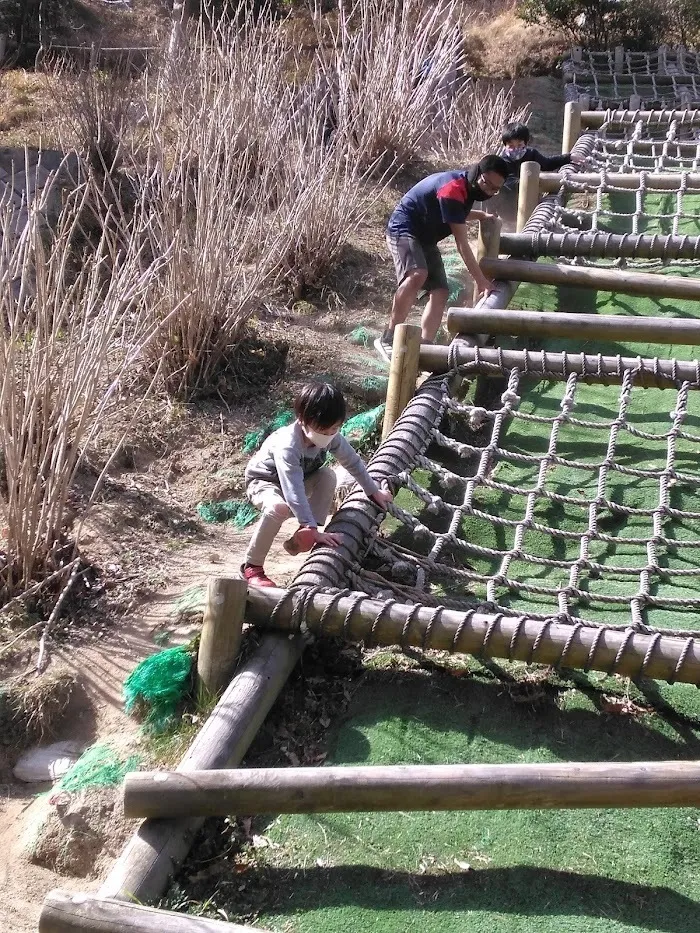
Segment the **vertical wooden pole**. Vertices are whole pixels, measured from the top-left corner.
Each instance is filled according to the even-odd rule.
[[[582,110],[580,103],[576,102],[568,102],[565,106],[564,123],[562,143],[562,153],[566,153],[570,152],[581,134],[582,122],[581,114]]]
[[[206,701],[216,696],[229,682],[233,674],[240,647],[247,594],[247,581],[232,577],[211,577],[208,582],[203,624],[197,662],[197,685],[199,701]]]
[[[502,225],[501,219],[495,215],[489,215],[488,219],[479,221],[479,228],[477,244],[477,252],[476,257],[479,263],[485,258],[493,258],[498,259],[500,254],[500,237]],[[479,296],[476,285],[474,287],[473,304],[476,305]]]
[[[641,96],[637,94],[633,94],[630,96],[629,107],[631,111],[637,111],[641,110]]]
[[[419,360],[421,341],[421,328],[415,325],[401,324],[395,328],[392,351],[386,404],[382,434],[382,441],[386,438],[414,393],[419,369]]]
[[[615,73],[622,73],[624,66],[624,46],[616,46],[614,50],[614,69]]]
[[[521,164],[518,197],[518,204],[516,228],[517,232],[522,232],[539,200],[539,190],[540,168],[539,164],[535,162],[525,162]]]
[[[571,58],[574,63],[581,63],[583,60],[583,48],[580,46],[573,46],[571,52]]]
[[[579,103],[582,112],[590,110],[590,95],[583,95],[583,94],[579,96]]]

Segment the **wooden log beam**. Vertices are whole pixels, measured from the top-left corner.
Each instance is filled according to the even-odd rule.
[[[682,259],[700,260],[700,237],[684,235],[613,234],[600,231],[555,233],[548,231],[540,231],[529,234],[521,233],[505,233],[501,235],[501,252],[512,258],[535,257],[547,257],[626,258],[675,260]]]
[[[420,765],[242,769],[184,774],[173,772],[136,772],[126,775],[124,787],[124,811],[127,816],[165,817],[191,815],[211,816],[333,812],[428,811],[634,807],[671,807],[700,805],[700,761],[624,762],[608,761],[485,765]]]
[[[689,318],[657,317],[632,317],[628,315],[608,315],[529,311],[512,309],[487,311],[470,308],[450,308],[448,314],[447,325],[450,332],[456,334],[483,333],[493,335],[578,338],[582,340],[620,340],[700,346],[700,320]]]
[[[624,125],[630,125],[641,121],[652,126],[657,125],[669,126],[671,122],[677,122],[682,125],[690,126],[700,125],[700,109],[693,110],[661,110],[657,111],[627,110],[583,111],[581,115],[583,128],[599,129],[603,124]]]
[[[671,359],[655,359],[594,354],[512,350],[502,350],[498,348],[467,348],[459,341],[455,343],[454,359],[456,366],[467,366],[473,373],[495,374],[497,369],[506,374],[510,369],[518,368],[534,376],[540,375],[547,379],[566,379],[572,373],[579,374],[584,382],[619,382],[625,370],[636,370],[636,385],[668,387],[686,381],[696,387],[700,387],[700,361],[678,361]],[[448,348],[433,345],[421,347],[420,367],[427,372],[442,373],[450,370]]]
[[[698,301],[700,297],[700,278],[695,278],[644,273],[634,270],[608,269],[510,259],[483,259],[482,266],[485,275],[499,281],[512,281],[561,286],[573,286],[647,297],[663,297]]]
[[[261,929],[215,920],[106,899],[90,894],[65,892],[54,889],[46,896],[39,921],[39,933],[265,933]]]
[[[302,652],[301,637],[291,639],[272,634],[265,637],[256,651],[234,677],[178,767],[182,771],[223,768],[239,764]],[[153,902],[163,893],[174,870],[185,857],[203,820],[195,817],[178,820],[147,820],[142,823],[117,860],[99,891],[100,897]]]
[[[686,189],[700,189],[700,174],[694,173],[679,173],[661,174],[644,173],[646,190],[651,189],[677,191],[684,182]],[[606,176],[606,186],[617,189],[635,189],[639,187],[642,173],[637,172],[633,173],[609,172]],[[540,192],[555,193],[559,191],[565,178],[559,172],[541,172],[540,177]],[[578,185],[596,188],[603,184],[602,176],[598,173],[579,173],[571,173],[571,181]]]
[[[353,594],[346,596],[316,594],[305,602],[304,615],[306,627],[315,634],[344,638],[352,642],[361,642],[371,637],[374,645],[399,645],[569,667],[601,670],[635,678],[643,674],[651,678],[700,684],[700,638],[688,639],[588,626],[575,627],[570,624],[477,611],[464,612],[400,604],[387,607],[384,601]],[[298,623],[293,611],[293,594],[278,589],[250,587],[246,619],[259,627],[295,631]],[[478,350],[480,356],[497,358],[499,351]],[[477,353],[473,349],[459,350],[460,356]],[[524,355],[513,350],[518,360]],[[542,355],[530,354],[533,361]],[[276,606],[274,620],[270,615]]]

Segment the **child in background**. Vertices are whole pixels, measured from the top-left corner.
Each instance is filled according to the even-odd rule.
[[[507,180],[504,187],[510,190],[514,189],[518,185],[521,164],[526,161],[533,161],[538,163],[543,171],[555,171],[568,164],[579,166],[583,164],[583,160],[577,157],[572,157],[571,153],[548,157],[529,145],[530,137],[530,132],[527,126],[521,123],[512,123],[507,125],[502,134],[503,148],[500,155],[508,164],[511,169],[511,175]]]
[[[294,401],[295,422],[270,434],[247,466],[245,473],[247,498],[263,513],[249,544],[241,571],[244,577],[250,584],[267,587],[276,585],[264,572],[264,563],[271,546],[284,521],[294,514],[300,527],[283,546],[292,555],[311,549],[316,543],[334,547],[341,543],[339,535],[319,531],[317,526],[325,524],[333,502],[336,484],[336,473],[325,464],[328,451],[350,473],[369,497],[384,510],[393,497],[389,491],[380,490],[356,452],[339,432],[347,414],[345,400],[339,389],[327,383],[309,383],[301,389]]]

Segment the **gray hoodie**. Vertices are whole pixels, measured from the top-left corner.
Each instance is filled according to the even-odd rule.
[[[267,437],[259,450],[250,460],[245,471],[245,479],[247,486],[254,480],[262,480],[278,485],[287,504],[301,525],[317,526],[308,502],[304,486],[304,479],[325,464],[327,452],[331,454],[355,479],[368,496],[379,491],[379,487],[369,474],[362,460],[340,433],[335,436],[327,448],[323,449],[313,445],[308,446],[300,423],[296,420],[291,425],[278,429]]]

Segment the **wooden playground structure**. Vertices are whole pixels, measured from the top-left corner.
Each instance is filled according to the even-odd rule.
[[[700,637],[692,628],[661,630],[647,620],[648,610],[697,609],[696,600],[660,597],[652,584],[655,576],[687,573],[660,566],[658,551],[670,545],[665,523],[683,510],[670,504],[669,490],[676,480],[695,486],[700,478],[674,462],[676,439],[698,440],[683,426],[688,394],[700,388],[700,361],[499,347],[498,337],[523,337],[700,345],[699,318],[632,317],[510,309],[520,282],[663,298],[700,299],[700,279],[687,275],[689,265],[700,262],[700,234],[686,232],[685,197],[700,196],[700,111],[692,106],[700,74],[700,57],[681,48],[650,53],[642,60],[620,49],[600,54],[574,50],[565,70],[568,100],[561,151],[573,151],[588,162],[584,172],[541,173],[536,163],[522,165],[516,233],[503,233],[497,217],[481,223],[478,259],[499,287],[473,309],[450,309],[451,346],[420,346],[420,329],[401,324],[394,340],[382,443],[369,468],[377,481],[397,482],[433,508],[452,515],[447,530],[435,532],[395,506],[390,510],[429,550],[428,554],[394,548],[376,534],[384,516],[360,493],[351,494],[329,525],[344,541],[338,549],[316,548],[288,590],[250,588],[238,578],[210,579],[198,661],[199,690],[221,699],[175,772],[130,773],[124,787],[125,814],[144,819],[96,895],[50,893],[40,919],[40,933],[135,931],[244,931],[245,927],[141,906],[159,899],[207,815],[398,810],[699,806],[700,762],[688,761],[239,769],[240,762],[310,639],[331,636],[369,645],[396,645],[700,685]],[[522,379],[558,380],[566,385],[561,413],[551,416],[552,438],[536,486],[514,490],[528,499],[526,515],[517,523],[514,547],[488,555],[501,562],[497,574],[463,571],[440,560],[446,547],[467,556],[489,550],[459,537],[459,523],[472,510],[474,487],[488,482],[496,458],[535,462],[505,449],[502,429],[517,413]],[[546,495],[545,476],[552,464],[573,465],[556,448],[557,430],[572,419],[578,385],[590,382],[613,383],[620,392],[619,408],[602,427],[610,436],[607,456],[595,465],[574,463],[599,477],[599,498],[586,504],[590,521],[579,534],[581,555],[568,563],[527,555],[523,536],[533,525],[536,499]],[[615,470],[659,483],[659,503],[649,511],[648,562],[643,568],[615,567],[640,584],[630,597],[601,597],[603,605],[629,603],[631,622],[600,625],[576,614],[571,604],[588,597],[580,574],[607,569],[587,548],[605,537],[596,524],[599,511],[611,507],[605,492],[606,477]],[[666,468],[630,467],[616,463],[617,432],[629,429],[626,413],[631,394],[647,385],[675,389]],[[454,385],[491,375],[508,382],[499,409],[463,406],[453,391]],[[466,607],[432,596],[430,580],[464,580],[484,585],[487,596],[482,605]],[[518,582],[511,574],[512,562],[523,559],[563,570],[569,581],[559,587]],[[487,424],[490,437],[479,443],[444,436],[439,427],[447,410]],[[501,588],[544,594],[558,605],[554,612],[514,612],[498,601]],[[448,504],[410,478],[417,464],[465,490],[462,504]],[[479,464],[468,481],[426,456],[432,442]],[[363,562],[372,553],[408,565],[412,583],[401,586]],[[236,670],[244,623],[265,630],[254,654]],[[654,197],[672,205],[662,215],[671,232],[651,231],[646,206]],[[611,231],[607,222],[621,217],[613,203],[622,196],[633,200],[629,231]],[[610,109],[588,109],[614,96]],[[416,392],[418,373],[432,374]]]

